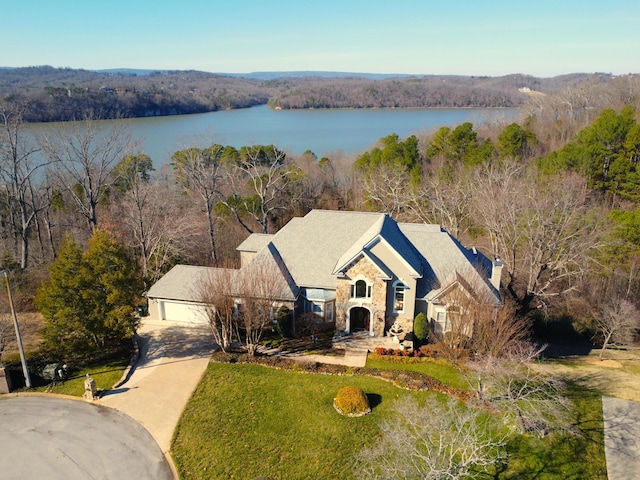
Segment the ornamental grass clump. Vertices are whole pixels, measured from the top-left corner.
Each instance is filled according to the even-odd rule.
[[[353,386],[346,386],[339,390],[335,399],[334,400],[334,408],[342,415],[354,417],[360,416],[368,414],[371,410],[367,396],[361,388]]]

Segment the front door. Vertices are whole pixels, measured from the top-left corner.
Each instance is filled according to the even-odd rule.
[[[350,332],[363,331],[369,331],[370,327],[370,313],[368,309],[361,307],[356,307],[350,310]]]

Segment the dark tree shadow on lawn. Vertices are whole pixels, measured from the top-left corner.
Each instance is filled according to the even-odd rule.
[[[496,479],[522,480],[556,478],[572,480],[595,479],[607,480],[606,463],[593,463],[592,455],[601,455],[604,459],[604,440],[600,399],[601,392],[588,388],[579,380],[569,381],[567,395],[572,402],[590,402],[576,410],[572,426],[580,432],[575,435],[556,432],[543,439],[524,435],[514,436],[507,446],[509,460],[495,475]],[[598,405],[597,411],[589,407]]]
[[[382,399],[381,395],[377,394],[367,393],[367,394],[369,405],[372,410],[378,406],[382,403]]]

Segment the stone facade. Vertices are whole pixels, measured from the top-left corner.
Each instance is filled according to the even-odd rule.
[[[387,314],[388,281],[381,278],[381,272],[367,257],[362,257],[346,270],[344,278],[338,278],[336,292],[336,329],[345,331],[347,327],[347,316],[353,307],[364,307],[370,312],[370,322],[373,322],[373,335],[378,336],[383,336],[388,325],[386,320]],[[357,280],[364,280],[371,289],[371,297],[351,298],[351,287]]]

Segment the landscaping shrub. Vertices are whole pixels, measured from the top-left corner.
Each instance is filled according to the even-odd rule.
[[[414,328],[413,333],[419,345],[424,344],[427,340],[429,332],[429,323],[425,314],[422,312],[415,317],[414,322]]]
[[[350,416],[354,416],[365,415],[371,411],[368,400],[368,398],[361,388],[353,386],[346,386],[339,390],[335,399],[334,404],[339,413]]]
[[[293,320],[292,311],[288,307],[283,305],[277,310],[276,315],[276,328],[279,335],[286,338],[291,338],[293,335]]]
[[[327,328],[323,324],[322,317],[314,313],[306,313],[296,317],[295,322],[295,335],[299,338],[317,334],[323,330],[323,328]]]
[[[437,358],[439,355],[440,348],[438,344],[429,344],[425,345],[422,345],[419,349],[419,351],[422,356],[429,357]]]
[[[391,348],[377,347],[374,349],[374,353],[381,356],[407,357],[422,358],[431,357],[435,358],[437,356],[438,348],[433,345],[425,345],[427,346],[422,346],[417,350],[395,349]]]

